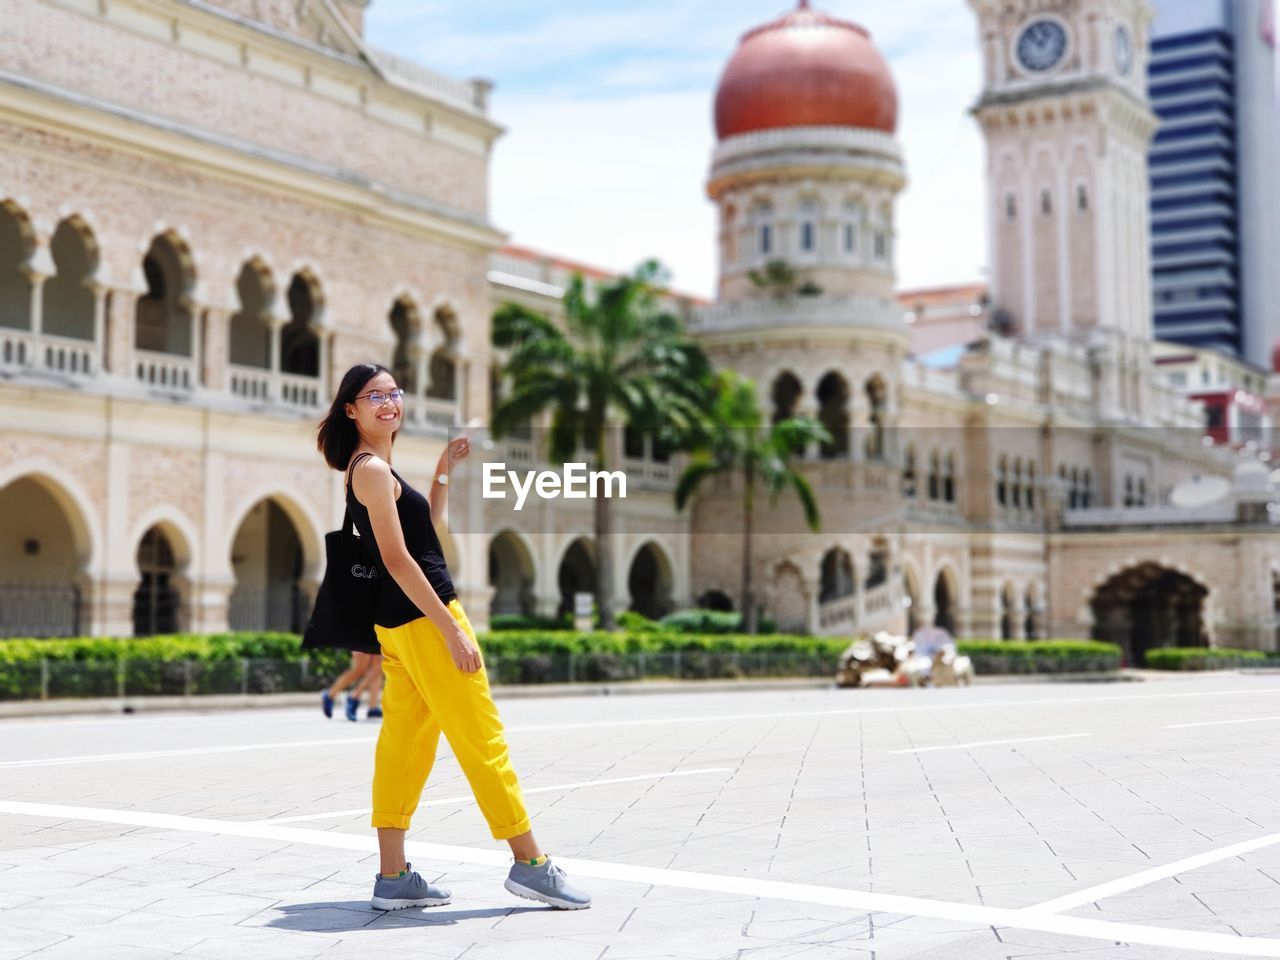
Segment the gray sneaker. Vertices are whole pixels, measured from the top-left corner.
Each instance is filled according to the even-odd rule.
[[[451,899],[451,891],[428,883],[407,863],[408,873],[403,877],[392,880],[377,874],[371,905],[376,910],[388,911],[416,907],[428,907],[448,904]]]
[[[591,896],[570,885],[563,871],[549,860],[537,868],[516,860],[504,885],[509,892],[518,896],[543,902],[560,909],[583,909],[591,906]]]

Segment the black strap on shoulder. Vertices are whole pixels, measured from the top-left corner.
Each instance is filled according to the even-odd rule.
[[[363,460],[375,455],[365,450],[354,457],[349,465],[346,476],[346,483],[344,494],[354,493],[351,486],[355,467]],[[344,536],[351,537],[354,524],[350,516],[349,505],[344,512],[343,525]],[[344,504],[346,500],[344,495]]]
[[[355,467],[366,458],[374,456],[371,452],[365,451],[358,454],[354,457],[349,465],[347,472],[346,479],[347,488],[350,488]]]

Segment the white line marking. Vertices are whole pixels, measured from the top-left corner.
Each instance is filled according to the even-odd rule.
[[[919,705],[844,709],[626,719],[610,721],[590,721],[590,728],[647,726],[672,724],[715,723],[794,718],[867,715],[959,709],[984,709],[996,707],[1033,706],[1042,709],[1058,705],[1093,704],[1104,702],[1175,699],[1193,697],[1236,696],[1280,693],[1280,687],[1188,693],[1140,695],[1108,697],[1042,698],[1031,700],[982,701],[970,703],[935,703]],[[63,757],[33,760],[0,761],[0,769],[170,757],[231,752],[374,742],[377,737],[352,737],[332,740],[313,740],[203,748]],[[509,733],[548,732],[585,729],[585,721],[538,725],[514,725],[506,728]]]
[[[328,740],[306,740],[300,741],[192,748],[76,756],[29,760],[9,761],[0,761],[0,768],[36,767],[103,762],[118,760],[148,759],[229,753],[246,751],[265,750],[345,744],[366,744],[375,742],[377,737],[350,737]]]
[[[1049,741],[1068,739],[1092,736],[1091,732],[1002,740],[993,740],[950,745],[944,745],[886,751],[891,754],[916,754],[928,752],[950,750],[963,750],[977,747]]]
[[[622,783],[710,773],[730,773],[735,768],[702,768],[698,769],[671,771],[662,773],[586,781],[557,785],[521,789],[524,794],[559,792],[591,787]],[[330,819],[370,813],[372,808],[360,808],[351,810],[267,819],[259,822],[279,824]],[[428,799],[421,802],[419,807],[447,805],[474,801],[474,796],[469,794],[451,797]]]
[[[866,911],[950,920],[982,927],[1011,927],[1107,941],[1132,943],[1224,954],[1233,957],[1280,957],[1280,940],[1237,936],[1061,916],[1025,910],[990,907],[803,884],[645,867],[564,857],[559,862],[580,877],[717,892]],[[225,821],[134,811],[0,801],[0,812],[60,820],[77,820],[250,838],[352,850],[367,854],[377,851],[376,837],[258,823]],[[422,858],[504,867],[510,858],[501,851],[410,841],[405,845],[416,860]]]
[[[1203,722],[1167,725],[1161,729],[1181,729],[1222,725],[1263,722],[1280,720],[1280,716],[1261,717]]]
[[[1030,912],[1059,913],[1090,904],[1107,897],[1122,893],[1208,865],[1268,847],[1280,843],[1280,832],[1175,861],[1134,874],[1098,885],[1027,908]]]

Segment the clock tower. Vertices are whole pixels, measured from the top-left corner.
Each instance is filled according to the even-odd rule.
[[[978,18],[984,65],[984,90],[973,110],[986,138],[992,299],[1022,335],[1033,339],[1055,334],[1095,338],[1108,335],[1141,344],[1152,339],[1147,153],[1157,122],[1145,96],[1148,34],[1153,12],[1149,0],[967,0]]]

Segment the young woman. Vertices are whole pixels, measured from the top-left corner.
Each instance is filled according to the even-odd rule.
[[[374,627],[384,656],[383,722],[375,752],[372,826],[377,829],[381,861],[371,903],[375,909],[387,910],[448,904],[451,892],[424,880],[405,859],[405,836],[432,767],[441,733],[446,736],[495,839],[508,841],[515,859],[504,886],[514,894],[565,909],[588,908],[592,898],[572,886],[535,841],[472,627],[456,596],[431,518],[444,512],[449,468],[470,453],[466,437],[452,439],[441,456],[426,498],[391,468],[392,446],[402,420],[402,394],[389,370],[379,364],[361,364],[348,370],[319,432],[318,445],[330,467],[347,472],[346,502],[355,527],[383,572]]]

